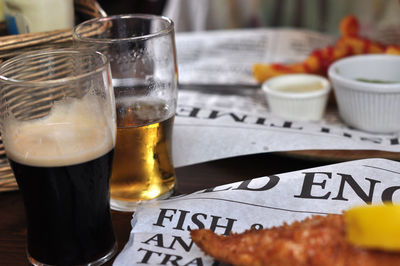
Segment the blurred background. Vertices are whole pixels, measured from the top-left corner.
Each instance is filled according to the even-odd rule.
[[[365,36],[387,40],[392,43],[400,40],[396,37],[400,35],[398,14],[400,14],[400,5],[399,0],[220,0],[216,1],[210,0],[98,0],[100,4],[108,14],[139,13],[163,14],[175,21],[176,31],[191,31],[259,27],[281,27],[302,28],[338,35],[338,26],[341,19],[348,14],[354,14],[361,23],[361,30]]]
[[[168,0],[96,0],[107,13],[109,15],[123,14],[130,13],[142,13],[155,14],[159,15],[163,13],[162,12],[167,1]]]

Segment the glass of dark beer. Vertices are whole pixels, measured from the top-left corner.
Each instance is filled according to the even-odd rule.
[[[29,262],[35,265],[99,265],[110,259],[116,253],[116,242],[113,231],[109,203],[109,179],[111,170],[116,131],[115,120],[115,103],[108,60],[105,56],[98,52],[61,49],[57,50],[38,51],[21,55],[7,61],[0,66],[0,97],[1,133],[7,156],[24,199],[27,222],[27,254]]]
[[[140,14],[121,15],[92,19],[75,26],[73,34],[75,42],[78,47],[92,48],[106,55],[110,60],[117,112],[117,133],[115,153],[110,184],[111,208],[115,210],[133,211],[139,202],[165,198],[171,195],[175,186],[175,172],[172,159],[171,142],[174,117],[176,108],[177,92],[177,70],[173,23],[170,19],[159,16]]]

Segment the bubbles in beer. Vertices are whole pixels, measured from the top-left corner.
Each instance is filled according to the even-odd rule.
[[[169,196],[175,184],[175,171],[173,166],[171,150],[172,131],[174,118],[174,110],[167,102],[155,99],[149,100],[143,100],[138,97],[122,97],[117,100],[117,141],[115,149],[112,176],[110,182],[111,206],[115,209],[133,208],[140,201]]]

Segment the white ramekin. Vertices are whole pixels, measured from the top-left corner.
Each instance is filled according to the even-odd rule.
[[[322,118],[326,107],[330,89],[330,84],[326,78],[317,75],[305,74],[286,74],[288,75],[283,75],[272,78],[263,83],[262,89],[265,93],[268,105],[272,113],[280,117],[291,120],[306,121],[317,121]],[[303,86],[311,83],[317,83],[321,84],[321,88],[317,90],[305,92],[303,91],[290,92],[281,90],[278,88],[285,86],[289,86],[293,87],[297,85]]]
[[[346,58],[337,61],[330,66],[328,70],[328,75],[332,82],[335,95],[340,115],[343,121],[350,126],[358,129],[374,133],[391,133],[400,131],[400,56],[394,55],[360,55]],[[360,78],[370,80],[389,81],[394,83],[376,83],[359,81]]]

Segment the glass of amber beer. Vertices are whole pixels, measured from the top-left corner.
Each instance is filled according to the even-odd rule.
[[[109,197],[109,186],[116,131],[115,103],[111,80],[111,74],[107,58],[99,52],[61,49],[57,50],[38,51],[21,55],[7,61],[0,66],[0,117],[2,138],[8,158],[24,200],[27,222],[27,253],[29,262],[35,265],[99,265],[110,259],[116,253],[116,241],[114,236],[110,212]]]
[[[131,14],[133,15],[121,15],[92,19],[75,26],[73,34],[75,42],[78,47],[86,47],[94,49],[104,54],[110,59],[112,78],[116,101],[117,121],[117,135],[115,153],[110,184],[111,208],[116,210],[127,211],[133,211],[139,202],[149,200],[166,198],[171,195],[175,186],[175,171],[173,165],[171,153],[171,138],[177,98],[177,69],[173,22],[168,18],[151,15]]]

